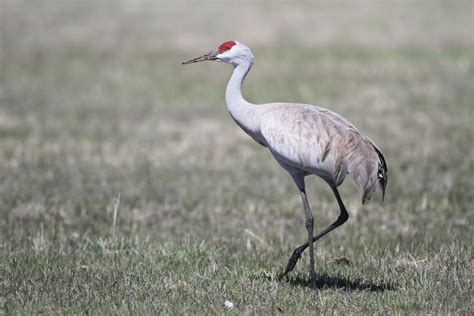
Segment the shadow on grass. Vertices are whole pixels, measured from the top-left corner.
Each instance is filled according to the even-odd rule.
[[[366,280],[360,279],[350,280],[344,277],[338,276],[332,276],[323,274],[317,276],[316,287],[317,290],[326,289],[340,289],[346,291],[368,291],[373,292],[396,291],[397,289],[393,284],[383,283],[374,283]],[[309,279],[299,276],[294,277],[284,278],[280,282],[286,282],[294,286],[311,287],[311,283]]]
[[[320,290],[329,289],[335,289],[347,291],[366,291],[373,292],[396,291],[398,290],[395,285],[388,283],[375,283],[362,279],[351,280],[340,275],[333,276],[325,274],[317,274],[316,289]],[[311,281],[307,278],[299,275],[294,277],[280,277],[278,282],[287,283],[293,286],[306,287],[311,288]],[[273,279],[268,276],[256,277],[262,279],[263,278],[270,281]]]

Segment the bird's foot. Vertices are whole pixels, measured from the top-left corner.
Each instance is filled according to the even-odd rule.
[[[286,268],[282,276],[283,277],[293,270],[296,265],[296,264],[301,257],[302,251],[302,249],[300,248],[296,248],[293,252],[289,260]]]

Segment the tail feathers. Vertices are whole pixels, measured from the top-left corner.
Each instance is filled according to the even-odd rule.
[[[378,172],[377,174],[379,185],[382,191],[382,201],[384,201],[385,191],[386,186],[388,182],[388,170],[386,162],[384,157],[380,150],[375,146],[373,146],[377,153],[379,158]]]
[[[370,139],[364,137],[364,138],[355,148],[351,155],[350,159],[349,170],[355,182],[362,192],[362,204],[365,204],[370,198],[372,194],[376,189],[377,185],[381,188],[382,194],[382,200],[384,199],[387,182],[387,168],[385,160],[381,152],[373,143]]]

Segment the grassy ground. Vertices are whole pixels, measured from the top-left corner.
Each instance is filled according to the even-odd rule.
[[[341,313],[434,312],[472,313],[474,153],[473,149],[474,55],[472,2],[453,1],[448,4],[429,1],[306,3],[295,4],[194,2],[116,1],[0,1],[0,313],[224,312],[226,299],[234,304],[234,312],[266,313],[335,312]],[[183,67],[179,62],[211,49],[227,39],[238,39],[252,47],[257,61],[245,87],[245,95],[254,102],[295,101],[325,105],[345,116],[380,145],[387,159],[390,173],[386,199],[374,198],[367,206],[360,206],[360,197],[350,179],[342,186],[342,195],[352,215],[348,223],[316,245],[318,290],[308,288],[306,253],[288,280],[277,280],[294,248],[305,239],[304,217],[299,196],[292,182],[264,149],[250,140],[230,119],[224,106],[224,89],[231,67],[209,63]],[[329,189],[317,178],[308,178],[308,191],[318,229],[337,217],[337,206]]]

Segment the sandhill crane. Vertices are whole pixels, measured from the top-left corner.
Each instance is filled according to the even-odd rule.
[[[283,275],[285,276],[292,271],[304,250],[309,246],[310,256],[309,266],[311,283],[314,288],[316,282],[313,243],[346,221],[349,216],[337,189],[342,183],[349,172],[361,191],[363,205],[367,201],[378,185],[381,189],[383,199],[387,182],[387,165],[381,152],[369,138],[363,135],[348,121],[338,114],[322,107],[304,104],[286,103],[251,104],[244,99],[241,90],[244,79],[254,63],[254,58],[250,49],[238,41],[228,41],[221,44],[217,49],[196,58],[183,62],[183,65],[208,60],[223,62],[233,64],[234,70],[226,89],[226,98],[227,108],[234,121],[251,137],[258,143],[268,148],[275,159],[291,176],[300,192],[305,214],[308,237],[307,241],[293,251]],[[306,195],[304,177],[313,173],[326,181],[333,191],[340,209],[340,213],[336,221],[313,237],[313,217]]]

